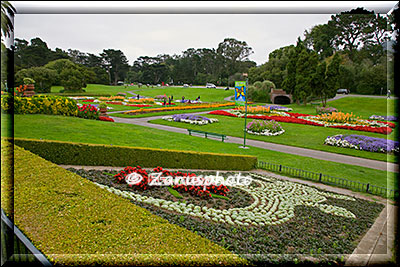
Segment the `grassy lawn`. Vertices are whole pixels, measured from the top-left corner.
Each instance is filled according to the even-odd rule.
[[[132,146],[181,150],[188,151],[211,152],[217,153],[251,155],[258,157],[259,160],[287,166],[344,178],[365,183],[369,183],[385,187],[393,188],[395,174],[368,168],[337,163],[282,153],[253,147],[248,150],[239,149],[237,144],[224,143],[219,141],[207,139],[159,130],[133,125],[121,124],[70,117],[43,115],[15,115],[14,125],[15,129],[14,133],[14,137],[55,140],[99,144],[109,144],[125,146]],[[4,131],[2,127],[2,136]]]
[[[382,134],[357,131],[314,126],[289,123],[279,123],[285,129],[285,133],[279,136],[260,136],[247,134],[246,137],[249,139],[257,140],[274,143],[307,148],[354,156],[390,162],[396,162],[396,157],[393,155],[387,155],[383,153],[377,153],[324,145],[324,141],[327,136],[331,136],[337,134],[356,134],[380,138],[387,138],[392,140],[396,138],[396,133],[394,132],[387,136]],[[220,122],[201,126],[178,122],[172,122],[161,119],[149,121],[153,123],[171,126],[175,127],[192,129],[223,134],[230,136],[243,137],[244,118],[237,118],[224,116],[203,114],[209,118],[217,118]],[[247,123],[251,122],[254,119],[247,119]]]
[[[201,101],[206,102],[219,102],[224,101],[224,98],[231,96],[233,96],[234,92],[233,90],[226,91],[222,89],[200,88],[167,87],[158,87],[150,88],[143,87],[139,88],[136,86],[115,86],[95,84],[88,84],[86,88],[83,89],[87,92],[80,94],[85,95],[85,93],[90,94],[94,94],[115,95],[120,92],[127,93],[127,97],[132,95],[127,92],[130,91],[137,93],[143,96],[153,97],[157,95],[162,95],[166,94],[168,96],[173,95],[174,100],[180,100],[184,95],[186,100],[187,99],[195,100],[199,95],[201,97]],[[61,86],[54,86],[50,89],[52,93],[58,93],[64,88]]]
[[[180,100],[183,96],[187,99],[195,100],[199,95],[202,102],[219,102],[224,101],[224,98],[234,95],[234,90],[226,91],[222,89],[202,88],[187,88],[169,87],[167,88],[146,88],[136,89],[132,91],[139,94],[145,96],[153,97],[157,95],[162,95],[166,94],[168,96],[173,96],[175,100]]]

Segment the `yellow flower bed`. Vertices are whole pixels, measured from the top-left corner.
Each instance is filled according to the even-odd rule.
[[[347,123],[366,124],[361,122],[359,117],[357,117],[351,113],[346,113],[346,114],[342,112],[333,112],[330,114],[325,114],[319,115],[317,116],[317,120],[333,123]]]
[[[124,112],[124,114],[132,114],[148,112],[168,111],[181,110],[197,109],[204,108],[212,108],[230,106],[235,105],[232,103],[220,103],[218,104],[204,104],[198,105],[178,106],[168,107],[156,108],[144,109],[140,109]]]
[[[117,100],[122,101],[126,98],[122,96],[112,96],[110,97],[99,97],[98,99],[101,101],[113,101]]]
[[[129,99],[130,104],[131,103],[138,104],[145,104],[143,103],[150,104],[154,104],[154,98],[144,98],[140,99]]]

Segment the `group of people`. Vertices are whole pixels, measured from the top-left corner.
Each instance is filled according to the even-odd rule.
[[[196,102],[199,101],[200,101],[200,96],[198,96],[195,100]],[[185,98],[183,95],[182,98],[181,103],[184,103]],[[191,101],[189,98],[188,103],[191,103]]]
[[[172,94],[169,98],[168,96],[168,105],[171,105],[171,103],[173,99],[173,95]],[[163,105],[166,105],[167,103],[166,97],[165,99],[164,97],[164,101]]]

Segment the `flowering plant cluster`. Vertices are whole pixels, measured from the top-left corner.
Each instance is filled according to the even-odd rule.
[[[324,203],[329,198],[338,199],[348,201],[356,201],[354,198],[342,195],[321,191],[309,186],[260,175],[254,174],[249,174],[254,178],[251,186],[236,185],[235,187],[251,195],[255,201],[248,206],[239,208],[217,209],[192,204],[175,202],[158,198],[143,196],[135,192],[124,191],[101,184],[95,183],[98,186],[118,195],[131,199],[134,201],[151,205],[165,209],[169,211],[191,216],[202,219],[233,225],[246,226],[251,226],[279,225],[288,221],[295,216],[295,210],[297,206],[303,206],[314,207],[325,213],[346,218],[357,218],[352,212],[342,207]],[[156,168],[155,171],[160,172],[165,171]],[[211,188],[211,192],[221,192]],[[124,176],[118,176],[121,182]],[[183,192],[179,187],[175,188]],[[129,172],[124,170],[124,173]]]
[[[262,120],[254,120],[249,123],[248,123],[246,127],[246,131],[251,134],[259,135],[274,136],[280,135],[284,133],[285,132],[283,128],[282,128],[280,124],[273,120],[268,121]]]
[[[286,112],[287,116],[263,115],[248,115],[247,118],[266,120],[274,120],[278,122],[294,123],[301,124],[317,126],[336,128],[361,131],[372,132],[384,134],[390,134],[392,131],[391,127],[395,128],[395,124],[387,122],[361,120],[361,125],[346,123],[336,123],[328,122],[320,120],[320,117],[307,114],[303,114]],[[224,111],[222,110],[217,110],[207,113],[214,115],[219,115],[235,117],[242,117],[236,114],[235,110]]]
[[[218,119],[208,118],[203,116],[186,114],[175,114],[171,116],[165,116],[161,118],[164,120],[171,121],[188,123],[193,124],[200,125],[204,125],[213,123],[218,122]]]
[[[93,102],[96,100],[92,99],[84,99],[86,100],[82,100],[82,102]]]
[[[358,124],[366,124],[357,117],[351,113],[346,113],[346,114],[342,112],[334,112],[330,113],[327,113],[312,117],[319,121],[321,121],[329,123],[339,123]]]
[[[324,144],[340,147],[346,148],[350,148],[367,151],[373,152],[392,153],[399,153],[399,142],[382,138],[377,138],[359,135],[345,135],[339,134],[332,136],[328,136],[325,140]]]
[[[111,118],[104,116],[99,116],[99,120],[104,121],[114,122],[115,121]]]
[[[235,105],[232,103],[217,103],[215,104],[204,104],[189,106],[181,106],[169,107],[165,107],[146,109],[140,109],[129,111],[124,112],[124,114],[133,114],[138,113],[166,111],[181,110],[196,109],[205,108],[209,108],[222,107]]]
[[[110,97],[99,97],[98,100],[103,101],[113,101],[117,100],[122,101],[126,98],[123,96],[112,96]]]
[[[154,104],[155,100],[154,102],[154,98],[143,98],[139,99],[129,99],[128,102],[133,103],[140,103],[138,104],[142,103],[149,104]]]
[[[164,100],[164,99],[168,99],[168,96],[167,98],[166,94],[162,95],[157,95],[153,98],[155,99]]]
[[[369,117],[369,119],[376,120],[394,121],[398,121],[398,118],[395,116],[385,116],[377,115],[373,115]]]
[[[94,106],[89,104],[85,104],[83,105],[78,107],[78,114],[77,116],[82,118],[89,119],[99,119],[99,113],[98,109]]]
[[[15,94],[19,96],[23,95],[24,91],[26,91],[27,87],[27,85],[21,85],[18,87],[16,87],[16,93],[18,94]]]
[[[294,110],[291,108],[289,108],[277,105],[266,105],[265,107],[269,108],[272,112],[272,110],[279,111],[284,111],[286,112]]]
[[[264,107],[266,106],[258,106],[250,107],[248,105],[247,109],[247,113],[250,114],[268,115],[271,116],[289,116],[284,112],[280,112],[277,110],[271,109],[271,107],[270,106]],[[245,115],[246,109],[245,107],[241,106],[240,106],[230,111],[232,112],[240,117],[242,117]]]
[[[211,193],[213,193],[224,196],[228,193],[229,189],[222,184],[218,186],[214,184],[207,185],[207,186],[180,184],[176,184],[172,186],[176,190],[180,192],[186,192],[194,196],[205,197],[211,197]],[[136,173],[140,175],[141,179],[138,179],[138,182],[134,184],[129,184],[129,186],[142,190],[146,190],[151,188],[150,184],[151,184],[153,178],[147,172],[147,171],[139,166],[135,167],[128,166],[117,174],[114,177],[118,183],[127,183],[126,179],[129,174]],[[180,177],[188,179],[197,179],[196,175],[192,173],[174,172],[169,171],[165,170],[161,167],[153,168],[153,173],[160,173],[164,177],[168,176],[173,178]],[[204,179],[203,177],[198,179]]]
[[[14,114],[38,114],[57,115],[72,116],[76,116],[78,112],[77,108],[77,104],[75,100],[72,100],[65,97],[57,96],[49,96],[35,95],[31,97],[23,97],[7,95],[1,98],[1,107],[2,111],[7,113],[12,112],[12,108],[14,108]],[[14,107],[11,106],[11,101],[13,101]]]
[[[327,107],[329,106],[324,107],[320,106],[317,106],[316,109],[317,114],[321,115],[322,114],[330,114],[334,112],[337,112],[337,109],[333,107]]]

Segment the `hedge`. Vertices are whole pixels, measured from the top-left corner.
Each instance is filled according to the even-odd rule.
[[[65,142],[49,140],[42,140],[15,138],[14,143],[56,164],[91,166],[112,166],[121,167],[130,166],[155,167],[159,166],[166,168],[200,169],[217,170],[238,170],[245,171],[255,169],[257,165],[257,158],[253,156],[241,155],[232,155],[212,153],[196,152],[173,150],[118,146]]]
[[[170,224],[167,220],[152,214],[147,210],[133,204],[128,200],[100,188],[91,182],[15,145],[14,147],[14,223],[54,265],[72,265],[76,266],[85,265],[107,265],[111,266],[122,265],[165,265],[169,266],[177,264],[192,265],[243,265],[247,262],[209,240],[174,224]]]

